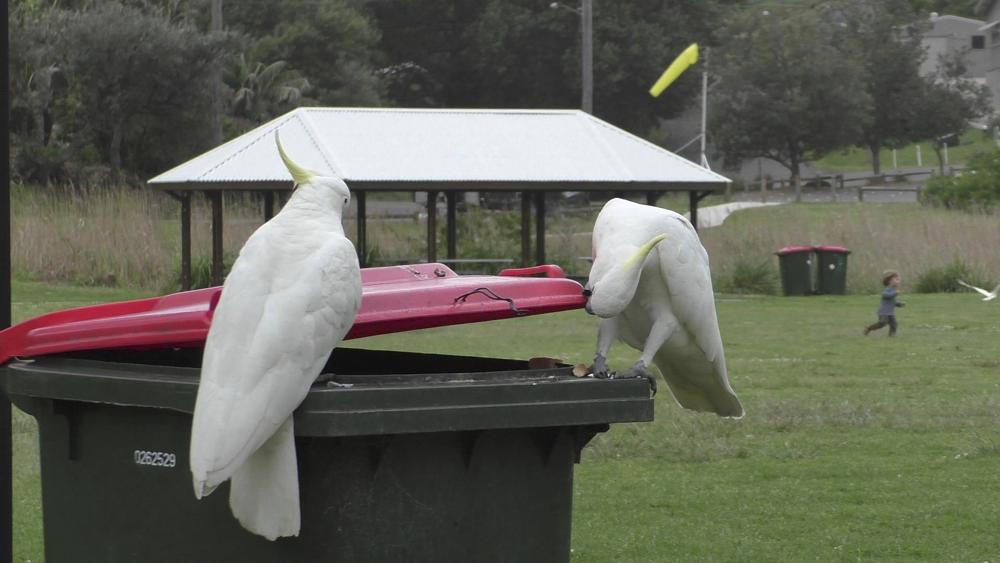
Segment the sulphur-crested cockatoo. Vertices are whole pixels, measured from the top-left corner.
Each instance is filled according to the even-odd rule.
[[[969,284],[958,278],[957,283],[965,287],[973,290],[979,293],[984,296],[982,301],[989,301],[997,299],[997,298],[1000,293],[1000,283],[995,287],[992,292],[986,290]]]
[[[613,198],[600,211],[593,232],[593,265],[584,293],[588,298],[586,310],[602,318],[598,333],[597,351],[592,370],[596,377],[608,377],[607,353],[617,337],[642,353],[638,362],[621,376],[647,376],[655,392],[655,376],[647,370],[653,363],[658,367],[678,403],[688,409],[710,412],[727,417],[742,417],[744,410],[728,382],[723,346],[717,319],[707,254],[695,230],[686,218],[672,211]]]
[[[345,183],[338,178],[321,176],[300,167],[288,158],[276,136],[280,155],[297,185],[284,209],[249,237],[226,279],[207,336],[192,427],[190,461],[196,498],[210,494],[220,483],[231,478],[230,508],[244,528],[270,539],[298,534],[300,523],[299,497],[292,413],[303,400],[334,349],[352,326],[361,301],[360,269],[355,249],[344,233],[341,215],[351,196]]]

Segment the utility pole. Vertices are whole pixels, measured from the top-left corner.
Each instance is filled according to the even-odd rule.
[[[550,8],[555,9],[561,8],[572,12],[580,17],[581,41],[581,109],[588,114],[593,114],[593,0],[581,0],[580,9],[573,8],[557,1],[550,4]]]
[[[223,122],[222,75],[221,60],[216,60],[213,64],[211,76],[211,94],[212,98],[211,123],[211,135],[210,142],[213,147],[221,145],[223,140],[222,120]],[[216,35],[222,32],[223,26],[223,0],[211,0],[210,13],[210,26],[209,30],[212,35]]]
[[[583,111],[589,114],[593,114],[593,0],[581,0],[581,26],[582,80],[582,99],[581,104]]]
[[[704,58],[702,76],[702,94],[701,125],[700,154],[701,161],[700,165],[707,169],[711,169],[706,154],[707,120],[707,112],[708,76],[708,54],[709,50],[706,47]]]
[[[12,407],[8,397],[5,393],[0,392],[0,561],[13,561],[12,539],[13,535],[12,500]],[[0,330],[6,329],[12,323],[12,310],[11,287],[12,280],[11,261],[11,249],[10,170],[4,166],[3,182],[0,192]],[[4,160],[9,163],[9,142],[4,145]],[[9,68],[5,67],[1,72],[4,82],[8,80]],[[4,92],[3,96],[9,108],[9,94]]]

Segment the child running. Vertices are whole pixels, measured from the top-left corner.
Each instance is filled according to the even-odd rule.
[[[882,278],[882,282],[885,287],[881,295],[881,303],[877,312],[878,318],[877,322],[864,328],[864,335],[868,335],[871,331],[880,329],[888,324],[889,327],[889,337],[895,336],[897,330],[898,324],[895,317],[895,308],[905,306],[905,303],[897,301],[898,287],[901,281],[900,275],[896,272],[890,270],[883,273]]]

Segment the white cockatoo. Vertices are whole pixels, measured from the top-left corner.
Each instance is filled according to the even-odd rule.
[[[969,284],[960,279],[956,282],[965,287],[973,290],[979,293],[984,296],[982,301],[991,301],[996,299],[1000,293],[1000,283],[995,287],[992,292],[986,290]]]
[[[744,411],[728,380],[722,340],[719,329],[707,253],[691,223],[684,217],[671,211],[615,198],[609,201],[598,214],[593,233],[593,265],[584,293],[588,298],[586,310],[602,319],[598,333],[597,350],[592,371],[596,377],[609,377],[606,360],[609,349],[617,337],[642,353],[640,359],[623,377],[643,376],[648,378],[655,392],[655,376],[647,370],[653,363],[657,366],[679,404],[684,408],[737,418],[743,416]]]
[[[345,182],[335,177],[320,176],[295,164],[285,153],[276,134],[277,150],[297,185],[287,203],[278,214],[249,237],[225,281],[206,340],[191,437],[190,462],[196,498],[206,496],[227,479],[231,479],[230,508],[243,527],[270,540],[298,534],[300,527],[299,491],[292,414],[305,397],[334,349],[352,326],[362,298],[359,264],[355,249],[344,233],[341,216],[351,197]]]

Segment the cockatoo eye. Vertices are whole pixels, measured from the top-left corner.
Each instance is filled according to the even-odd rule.
[[[344,204],[347,205],[348,203],[348,198],[344,198]]]

